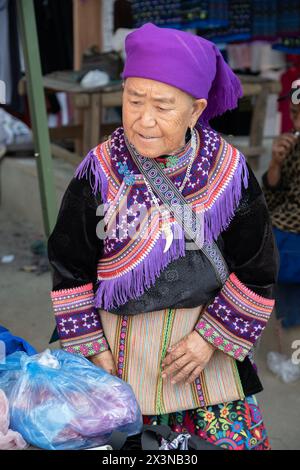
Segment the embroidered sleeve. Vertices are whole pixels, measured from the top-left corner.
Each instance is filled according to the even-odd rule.
[[[216,296],[205,308],[195,328],[206,340],[224,352],[234,357],[242,362],[248,354],[251,357],[253,347],[264,329],[273,309],[274,304],[273,293],[273,287],[277,279],[278,271],[278,253],[265,200],[258,183],[249,167],[249,186],[243,193],[234,217],[221,237],[222,250],[231,274],[221,290]]]
[[[85,179],[73,179],[64,195],[55,226],[48,240],[48,259],[53,272],[53,281],[51,297],[56,323],[56,330],[51,338],[60,339],[61,347],[69,352],[89,356],[99,353],[110,348],[105,338],[98,311],[94,306],[94,292],[93,287],[96,283],[97,277],[97,263],[102,254],[103,241],[97,237],[96,228],[99,218],[96,214],[97,208],[100,202],[92,192],[89,181]]]
[[[232,273],[217,296],[212,303],[207,306],[195,328],[205,339],[219,349],[238,360],[243,361],[261,334],[264,329],[273,309],[274,304],[274,300],[268,299],[258,295],[249,289]]]
[[[50,292],[56,321],[57,329],[62,348],[68,352],[76,354],[81,354],[87,357],[109,349],[107,342],[103,334],[103,331],[99,315],[94,306],[94,295],[92,282],[80,287]]]

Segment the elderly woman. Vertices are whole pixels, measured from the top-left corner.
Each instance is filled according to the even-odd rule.
[[[54,271],[52,298],[59,338],[64,349],[72,353],[84,355],[96,365],[130,383],[139,402],[146,424],[168,423],[175,431],[195,433],[213,444],[233,449],[269,449],[270,445],[255,394],[263,390],[253,360],[253,348],[265,327],[273,308],[272,289],[277,273],[277,258],[271,226],[262,192],[243,155],[209,127],[209,119],[236,106],[242,90],[239,81],[224,61],[214,44],[192,34],[147,24],[127,35],[123,101],[123,127],[116,129],[107,141],[92,149],[77,170],[64,196],[56,225],[48,243],[49,259]],[[197,224],[187,221],[190,216]]]

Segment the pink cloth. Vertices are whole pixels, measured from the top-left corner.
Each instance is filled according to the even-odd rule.
[[[13,431],[9,429],[9,403],[7,398],[4,392],[0,388],[0,450],[18,450],[26,448],[28,445],[23,438],[18,432]]]

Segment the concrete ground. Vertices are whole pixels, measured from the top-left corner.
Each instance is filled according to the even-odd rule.
[[[0,183],[1,194],[0,217],[0,258],[5,255],[15,254],[14,261],[8,264],[0,264],[0,324],[10,329],[13,334],[23,337],[39,351],[49,347],[48,342],[54,327],[54,320],[50,301],[51,277],[49,271],[43,272],[45,266],[42,258],[34,258],[30,250],[31,245],[34,241],[43,239],[42,227],[34,160],[5,160],[2,164]],[[263,413],[273,449],[283,450],[300,449],[300,380],[290,384],[285,384],[268,370],[266,363],[267,351],[281,351],[289,355],[291,354],[291,344],[293,339],[300,339],[300,328],[282,332],[280,342],[278,336],[276,319],[274,313],[264,332],[256,357],[259,373],[264,389],[257,397]],[[55,178],[57,186],[58,202],[72,174],[72,167],[55,161]],[[261,160],[257,173],[258,179],[268,164],[269,149]],[[28,266],[37,265],[37,271],[31,272]],[[50,346],[55,349],[59,345],[55,343]],[[268,149],[270,143],[266,142]]]

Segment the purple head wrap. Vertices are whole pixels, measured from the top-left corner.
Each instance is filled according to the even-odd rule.
[[[242,96],[242,89],[240,81],[223,59],[222,55],[215,44],[201,37],[180,30],[158,27],[151,23],[147,23],[128,35],[125,42],[126,56],[125,66],[122,75],[124,79],[128,77],[138,77],[150,79],[162,82],[180,89],[198,99],[203,98],[207,99],[208,105],[198,121],[207,125],[210,119],[236,107],[238,99]]]

